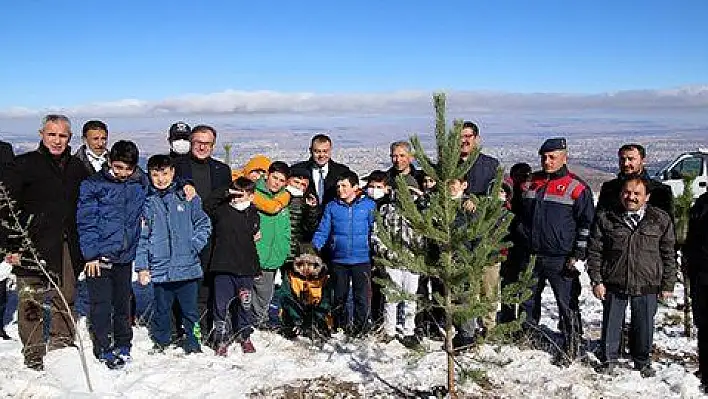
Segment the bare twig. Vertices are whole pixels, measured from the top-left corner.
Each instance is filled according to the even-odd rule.
[[[57,275],[47,270],[45,261],[40,256],[29,235],[28,227],[31,219],[27,221],[26,225],[23,225],[20,218],[20,211],[15,207],[15,203],[12,199],[5,186],[0,182],[0,209],[6,209],[9,220],[3,222],[3,225],[14,233],[13,238],[20,238],[20,247],[23,254],[29,255],[21,259],[28,262],[40,270],[48,280],[51,286],[57,293],[67,311],[67,315],[73,325],[78,343],[77,347],[80,357],[82,367],[89,392],[93,392],[92,385],[86,359],[81,332],[73,315],[69,304],[56,281]]]

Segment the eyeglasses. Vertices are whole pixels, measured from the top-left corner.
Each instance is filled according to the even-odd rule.
[[[205,146],[212,147],[214,144],[214,142],[210,141],[201,141],[196,140],[192,141],[193,144],[201,146]]]

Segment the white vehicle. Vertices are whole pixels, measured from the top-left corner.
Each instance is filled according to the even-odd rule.
[[[697,198],[708,190],[708,149],[702,148],[697,151],[683,153],[663,167],[660,171],[656,173],[655,178],[670,186],[674,197],[681,195],[683,192],[683,176],[690,175],[695,175],[696,177],[693,183],[693,190],[694,198]]]

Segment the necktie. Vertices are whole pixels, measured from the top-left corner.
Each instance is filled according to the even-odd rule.
[[[317,189],[318,199],[320,204],[322,204],[324,193],[324,178],[325,180],[324,172],[323,168],[319,168],[319,179]]]
[[[627,215],[626,219],[628,223],[632,229],[636,229],[640,221],[640,215],[636,213],[632,213]]]

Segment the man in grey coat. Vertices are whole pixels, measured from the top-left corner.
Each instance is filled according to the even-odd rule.
[[[651,351],[653,343],[654,319],[657,309],[657,297],[665,299],[671,296],[676,281],[675,238],[671,217],[664,211],[647,203],[649,183],[646,178],[639,176],[627,179],[623,184],[621,192],[621,208],[603,210],[597,214],[591,233],[588,248],[588,272],[593,288],[594,295],[603,302],[602,344],[604,363],[597,371],[613,374],[619,355],[620,338],[627,304],[631,305],[631,327],[634,338],[631,343],[631,353],[635,368],[644,378],[654,376],[655,372],[651,366]]]

